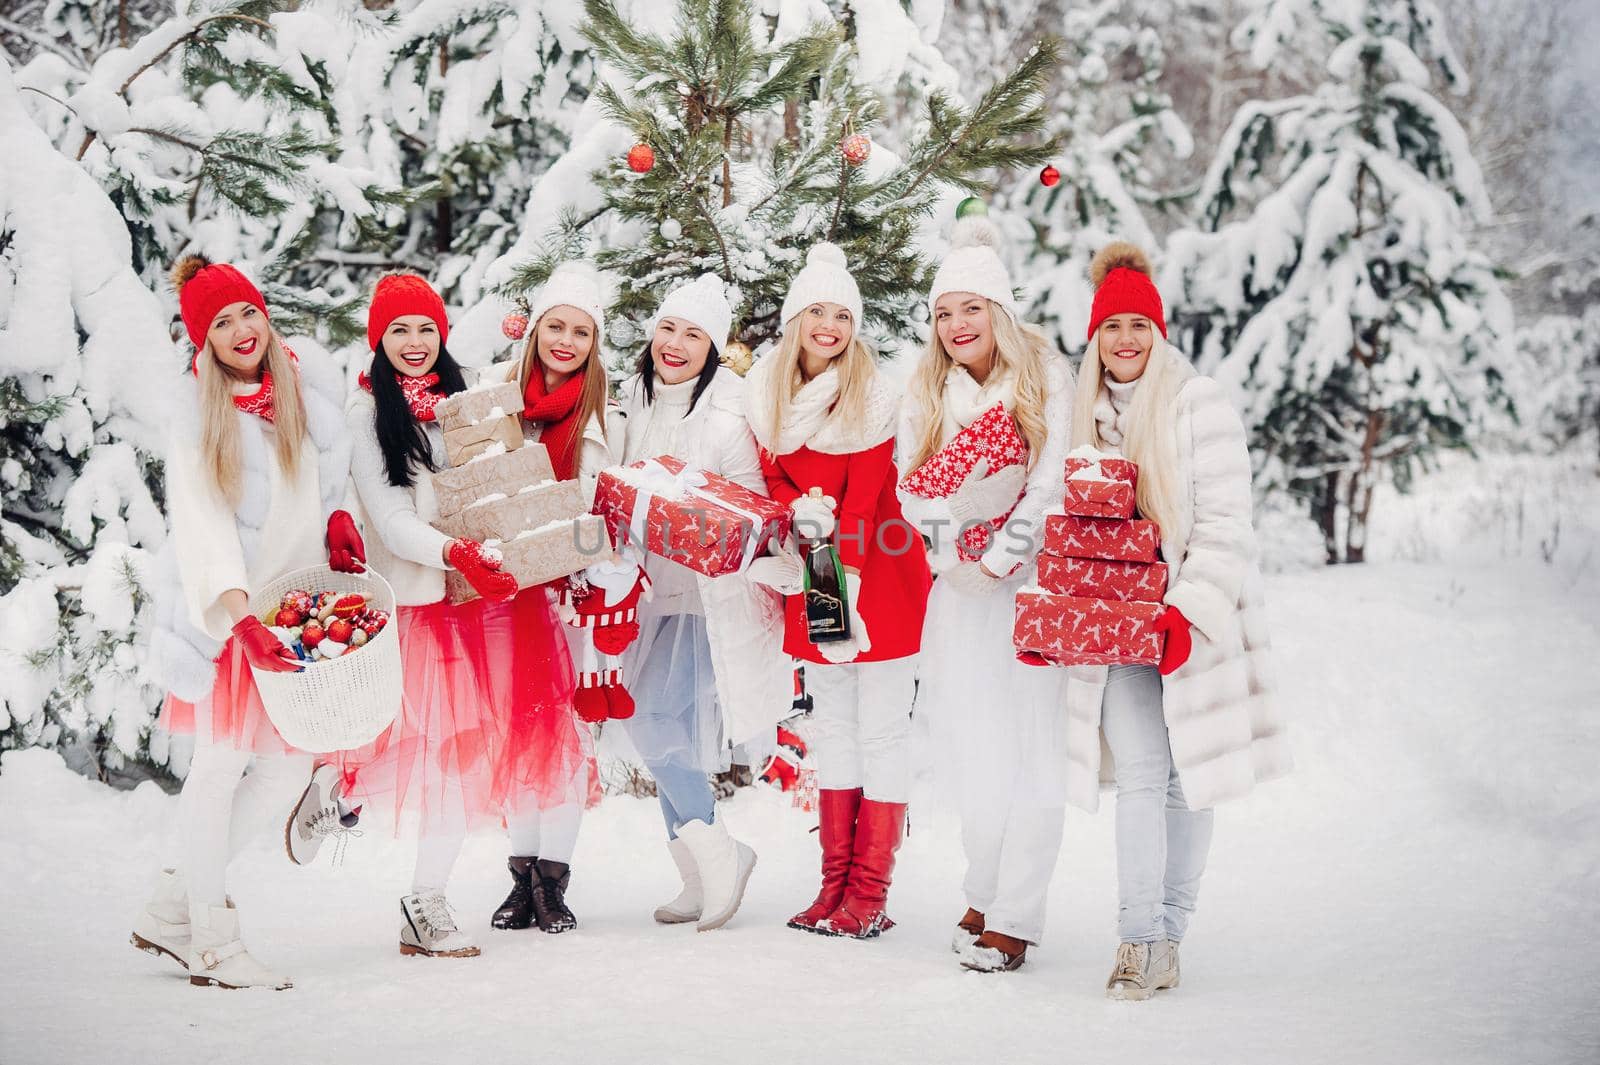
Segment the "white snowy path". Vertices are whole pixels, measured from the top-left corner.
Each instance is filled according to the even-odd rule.
[[[486,918],[506,888],[502,843],[490,833],[471,839],[452,896],[486,950],[479,960],[402,959],[395,950],[397,898],[409,878],[409,845],[368,833],[340,868],[295,869],[267,845],[241,858],[231,880],[253,948],[298,981],[288,994],[192,990],[175,966],[133,951],[125,938],[174,808],[154,787],[119,794],[72,775],[49,753],[9,753],[0,774],[0,878],[6,902],[0,975],[0,1063],[286,1063],[765,1060],[779,1062],[1593,1062],[1600,1059],[1597,839],[1600,816],[1600,654],[1595,575],[1520,563],[1495,569],[1396,564],[1285,575],[1270,581],[1286,704],[1293,718],[1298,774],[1221,811],[1201,908],[1184,949],[1184,986],[1145,1005],[1107,1003],[1100,992],[1115,947],[1111,802],[1095,818],[1072,813],[1054,888],[1048,938],[1016,975],[962,973],[947,950],[948,931],[960,911],[961,852],[948,818],[923,808],[901,860],[891,905],[900,927],[877,942],[813,938],[781,927],[812,893],[817,847],[786,799],[762,788],[739,796],[725,816],[761,855],[744,908],[729,929],[710,934],[652,925],[649,911],[674,888],[654,802],[612,798],[588,818],[575,862],[571,900],[583,924],[570,936],[490,932]]]

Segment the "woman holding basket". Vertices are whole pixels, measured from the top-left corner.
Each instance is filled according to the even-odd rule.
[[[170,528],[154,653],[171,690],[162,722],[171,732],[194,732],[196,747],[179,803],[183,841],[181,870],[166,870],[134,928],[133,944],[186,965],[192,985],[286,989],[291,982],[252,956],[241,942],[239,916],[224,887],[228,862],[244,843],[278,825],[282,808],[307,787],[312,756],[289,749],[265,713],[250,670],[291,671],[301,668],[292,652],[249,610],[250,593],[290,570],[324,564],[356,572],[365,561],[365,548],[350,515],[342,508],[351,450],[340,415],[338,375],[319,359],[300,363],[272,328],[261,292],[235,268],[190,255],[173,269],[182,318],[197,355],[176,406],[165,468]]]

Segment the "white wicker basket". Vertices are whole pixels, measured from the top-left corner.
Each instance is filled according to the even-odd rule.
[[[397,717],[402,699],[402,670],[394,592],[386,580],[376,573],[346,574],[320,566],[294,570],[263,586],[251,597],[250,610],[257,616],[276,605],[288,591],[358,593],[367,596],[373,606],[390,614],[390,621],[357,652],[329,660],[309,663],[299,672],[269,672],[251,668],[265,711],[286,743],[308,753],[321,753],[358,748],[378,737]]]

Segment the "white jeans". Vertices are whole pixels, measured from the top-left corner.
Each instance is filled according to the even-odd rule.
[[[838,665],[805,664],[806,685],[813,701],[813,739],[820,787],[829,790],[862,789],[867,800],[900,804],[909,800],[911,713],[915,692],[914,659],[910,657],[882,662]]]
[[[209,907],[226,905],[226,871],[231,859],[251,841],[271,833],[280,835],[293,807],[310,780],[313,758],[302,754],[256,755],[216,742],[197,747],[179,799],[184,874],[189,897],[191,921],[209,926]]]
[[[1199,882],[1205,867],[1213,830],[1213,810],[1191,810],[1186,804],[1172,757],[1162,704],[1162,680],[1153,666],[1112,666],[1109,671],[1102,707],[1102,728],[1115,764],[1119,939],[1124,942],[1148,943],[1163,939],[1182,940],[1195,907]]]
[[[1043,938],[1048,890],[1062,842],[1065,807],[1024,804],[1007,798],[1007,781],[996,781],[998,793],[980,800],[968,797],[961,812],[962,842],[968,865],[963,887],[967,905],[984,914],[984,928],[1035,944]]]

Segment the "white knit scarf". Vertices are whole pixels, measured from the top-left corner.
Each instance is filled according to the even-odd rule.
[[[1120,382],[1108,374],[1103,374],[1101,389],[1096,398],[1094,412],[1098,434],[1103,442],[1114,447],[1120,448],[1125,438],[1128,414],[1139,378],[1126,382]]]
[[[951,441],[959,432],[997,404],[1003,405],[1008,412],[1014,411],[1016,403],[1015,378],[1009,369],[992,372],[981,386],[962,366],[955,365],[948,371],[945,384],[942,435],[944,443]]]
[[[874,376],[867,398],[864,417],[859,424],[847,424],[844,419],[831,416],[840,392],[839,373],[831,368],[802,385],[786,406],[784,423],[774,431],[771,406],[773,358],[760,359],[748,374],[746,415],[758,444],[772,455],[786,455],[805,447],[822,454],[851,454],[878,446],[893,435],[898,407],[895,393],[881,374]]]

